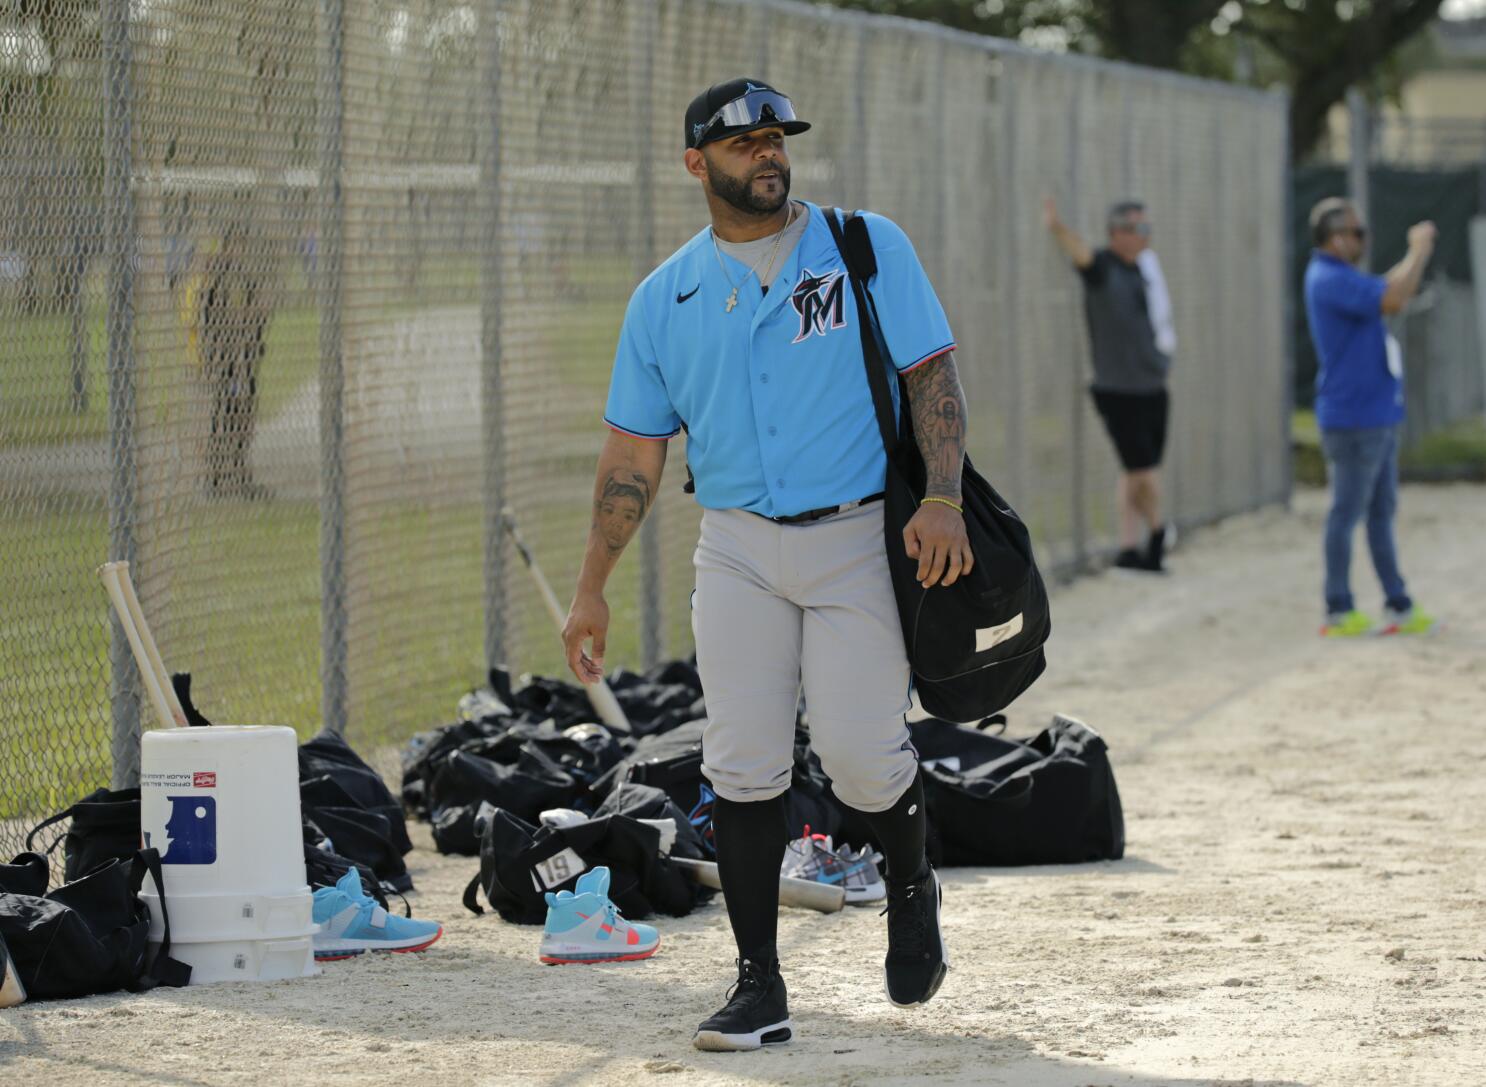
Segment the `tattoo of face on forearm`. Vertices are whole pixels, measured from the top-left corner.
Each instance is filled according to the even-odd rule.
[[[643,474],[627,469],[616,469],[604,480],[598,497],[595,502],[593,524],[611,554],[617,556],[631,539],[647,512],[651,502],[652,489],[650,482]]]
[[[916,440],[926,465],[928,494],[947,492],[958,495],[964,451],[966,406],[952,353],[908,375],[907,380]]]

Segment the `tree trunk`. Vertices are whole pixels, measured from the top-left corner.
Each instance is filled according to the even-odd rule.
[[[1196,28],[1212,20],[1223,6],[1226,0],[1095,0],[1092,26],[1107,55],[1143,65],[1172,70],[1179,69],[1184,48]]]

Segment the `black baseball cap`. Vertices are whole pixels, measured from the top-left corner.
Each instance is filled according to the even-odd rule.
[[[689,149],[720,139],[729,138],[756,129],[779,126],[789,136],[807,131],[811,125],[796,118],[790,99],[760,79],[752,78],[736,78],[715,85],[696,97],[687,108],[685,116],[685,147]]]

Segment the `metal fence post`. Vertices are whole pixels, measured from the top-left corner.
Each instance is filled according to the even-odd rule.
[[[640,57],[634,73],[635,156],[636,172],[634,196],[638,238],[635,248],[635,279],[637,283],[653,269],[655,262],[655,228],[652,111],[654,53],[657,19],[655,0],[639,0],[634,6],[633,55]],[[640,634],[642,664],[648,669],[660,661],[663,651],[662,628],[662,511],[655,501],[641,528]]]
[[[950,120],[947,108],[948,82],[946,71],[948,48],[944,40],[939,39],[933,52],[934,78],[933,100],[936,150],[935,162],[949,162],[951,139],[949,132]],[[950,250],[951,233],[949,209],[953,206],[953,182],[951,170],[944,170],[940,172],[939,199],[935,201],[935,239],[938,255],[939,282],[947,284],[950,280],[953,265]]]
[[[86,315],[87,256],[82,224],[74,220],[71,226],[67,267],[67,284],[66,297],[69,320],[69,342],[73,411],[80,413],[86,412],[88,404],[88,333]],[[75,220],[81,214],[77,208],[72,211]]]
[[[1211,520],[1232,512],[1226,504],[1224,492],[1224,413],[1221,409],[1214,417],[1210,430],[1210,440],[1212,444],[1212,475],[1210,483],[1210,499],[1202,514],[1203,520]],[[1227,168],[1225,151],[1232,136],[1223,126],[1214,125],[1212,129],[1213,144],[1211,161],[1218,165],[1214,185],[1214,205],[1219,209],[1227,209]],[[1222,288],[1225,282],[1224,261],[1213,261],[1210,270],[1210,282],[1217,286],[1216,298],[1226,297]],[[1219,404],[1224,404],[1228,390],[1224,386],[1228,375],[1220,368],[1214,377],[1218,385],[1216,399]],[[1218,245],[1221,252],[1221,232]],[[1220,216],[1224,223],[1228,216]]]
[[[1071,443],[1073,464],[1070,483],[1072,510],[1073,554],[1075,570],[1081,572],[1088,565],[1087,486],[1085,456],[1086,439],[1084,422],[1082,361],[1075,351],[1070,360]],[[1079,148],[1081,144],[1084,97],[1084,85],[1081,79],[1074,94],[1072,123],[1069,128],[1069,152],[1066,203],[1070,215],[1076,214],[1079,207],[1079,181],[1082,175]]]
[[[1280,266],[1272,271],[1282,293],[1281,306],[1283,329],[1282,342],[1284,354],[1284,386],[1281,396],[1282,476],[1280,497],[1288,509],[1292,503],[1294,490],[1294,451],[1292,431],[1296,399],[1297,355],[1297,300],[1290,286],[1291,271],[1295,262],[1295,246],[1293,224],[1295,220],[1295,197],[1290,146],[1290,125],[1287,100],[1282,98],[1278,106],[1283,150],[1279,161],[1282,208],[1282,242],[1279,248]]]
[[[321,0],[322,40],[318,103],[320,136],[319,219],[320,278],[319,283],[319,347],[321,483],[320,549],[321,575],[321,711],[323,726],[343,734],[347,719],[347,628],[345,540],[343,270],[345,203],[343,187],[345,0]]]
[[[505,8],[504,2],[486,4],[479,17],[478,38],[481,96],[487,113],[480,136],[479,185],[477,212],[480,241],[480,319],[481,421],[483,457],[483,526],[484,648],[487,667],[504,666],[508,650],[505,626],[507,598],[504,525],[505,493],[505,455],[502,414],[503,400],[501,365],[502,272],[500,127],[501,123],[500,35],[497,17]]]
[[[870,209],[870,158],[869,151],[870,129],[866,103],[868,84],[868,64],[870,57],[870,39],[868,26],[862,23],[857,26],[856,40],[857,56],[851,127],[852,137],[850,164],[852,189],[843,193],[843,197],[861,209]]]
[[[1028,458],[1025,454],[1023,354],[1019,349],[1020,300],[1018,293],[1020,256],[1019,235],[1023,194],[1018,183],[1017,76],[1023,73],[1008,70],[1013,63],[1012,56],[1002,57],[998,91],[1001,109],[998,163],[1002,213],[997,218],[1000,235],[998,277],[1002,302],[1000,350],[1003,358],[1008,359],[1005,427],[1009,477],[1013,482],[1013,495],[1029,508],[1034,506]],[[1017,59],[1014,63],[1019,68],[1028,62]],[[1046,548],[1046,539],[1037,542]]]
[[[1371,118],[1366,97],[1360,88],[1354,87],[1348,90],[1346,97],[1349,121],[1349,131],[1348,192],[1362,222],[1369,223],[1369,163],[1371,143]]]
[[[105,0],[102,13],[102,44],[104,59],[104,220],[108,258],[107,351],[109,444],[111,475],[109,497],[109,555],[112,560],[134,563],[137,557],[135,535],[137,473],[136,422],[136,379],[134,285],[137,245],[132,186],[133,93],[131,41],[129,35],[130,0]],[[112,729],[112,786],[117,789],[137,785],[139,769],[140,710],[134,662],[118,617],[112,616],[110,650]]]

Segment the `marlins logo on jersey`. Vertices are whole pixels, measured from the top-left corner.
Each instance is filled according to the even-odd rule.
[[[798,344],[815,334],[825,335],[829,329],[843,328],[846,323],[844,313],[844,291],[845,277],[840,270],[834,270],[823,275],[817,275],[802,267],[801,276],[791,295],[791,302],[800,319],[798,334],[792,342]]]

